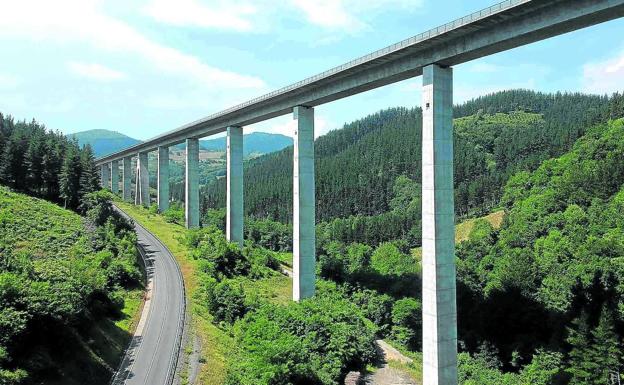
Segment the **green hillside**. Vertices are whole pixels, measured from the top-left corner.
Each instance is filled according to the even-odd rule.
[[[112,131],[103,129],[94,129],[67,135],[71,138],[75,138],[81,147],[87,144],[89,144],[92,148],[96,157],[104,156],[113,153],[141,142],[141,141],[122,134],[116,131]]]
[[[506,180],[517,171],[535,169],[543,160],[565,153],[587,127],[604,119],[609,105],[609,98],[578,94],[546,94],[517,90],[493,94],[456,107],[455,176],[458,214],[485,213],[497,203]],[[398,176],[403,175],[417,182],[420,178],[421,122],[421,109],[395,108],[379,112],[349,124],[316,140],[317,220],[322,221],[353,215],[370,216],[390,211],[393,188]],[[260,217],[269,217],[282,221],[290,221],[292,206],[292,147],[248,162],[245,172],[245,206],[247,214]],[[206,207],[223,207],[225,198],[225,185],[223,180],[210,184],[204,194]]]
[[[292,145],[292,138],[279,134],[275,134],[260,132],[255,132],[244,135],[243,154],[246,157],[271,153]],[[225,136],[220,138],[212,139],[205,139],[200,141],[200,147],[205,150],[214,151],[225,151],[226,145],[226,140]]]
[[[100,227],[96,216],[90,215],[88,220],[71,211],[63,209],[49,202],[12,192],[0,185],[0,384],[106,384],[115,369],[128,342],[140,302],[142,290],[137,284],[140,276],[135,263],[134,236],[124,224],[109,220],[107,228]],[[85,200],[87,207],[91,207],[99,213],[106,213],[106,204],[101,201],[103,196],[94,195]]]

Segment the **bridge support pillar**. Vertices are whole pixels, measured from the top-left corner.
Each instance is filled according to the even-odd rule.
[[[139,152],[137,158],[136,181],[135,204],[144,206],[149,207],[150,203],[149,180],[148,157],[148,152]]]
[[[293,293],[293,300],[298,301],[313,296],[315,292],[315,178],[314,151],[314,109],[297,105],[294,109],[293,117],[297,122],[294,133],[293,168]]]
[[[423,334],[423,385],[457,385],[457,324],[456,301],[456,274],[454,250],[454,205],[453,172],[452,69],[433,64],[423,68],[423,88],[422,167],[422,302]]]
[[[119,191],[119,164],[118,160],[114,160],[110,162],[111,166],[111,189],[112,193],[117,194]]]
[[[128,156],[123,158],[122,163],[122,188],[123,200],[127,202],[132,202],[131,182],[132,174],[131,168],[132,158]]]
[[[170,197],[169,190],[169,148],[161,146],[158,149],[158,165],[157,196],[158,208],[161,213],[169,208],[169,201]]]
[[[185,201],[185,208],[186,228],[195,228],[199,227],[199,140],[196,138],[190,138],[186,140],[186,166]]]
[[[227,168],[227,184],[226,213],[226,237],[228,241],[238,243],[241,248],[243,245],[243,225],[244,221],[243,202],[243,132],[242,127],[228,127],[227,132],[227,144],[226,148]]]
[[[106,163],[108,164],[102,164],[101,167],[101,187],[105,189],[109,189],[111,187],[109,186],[110,180],[110,164]]]

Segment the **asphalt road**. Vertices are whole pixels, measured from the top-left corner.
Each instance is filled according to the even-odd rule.
[[[164,245],[154,236],[135,222],[135,229],[137,234],[139,250],[145,258],[147,274],[147,291],[145,305],[137,329],[118,371],[112,380],[110,384],[141,385],[169,385],[173,383],[181,342],[184,325],[185,309],[185,295],[182,275],[175,259]]]

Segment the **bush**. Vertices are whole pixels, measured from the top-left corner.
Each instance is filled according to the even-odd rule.
[[[419,349],[420,345],[422,329],[421,304],[418,300],[411,298],[404,298],[395,302],[392,308],[392,338],[402,344],[413,350]]]
[[[281,384],[316,384],[337,385],[349,369],[357,368],[361,369],[375,360],[377,353],[374,342],[376,329],[370,321],[366,320],[356,306],[343,299],[336,293],[328,293],[297,303],[291,303],[286,306],[263,305],[256,312],[251,312],[235,325],[234,332],[236,342],[240,350],[229,371],[228,384],[258,385]]]
[[[380,245],[372,255],[371,262],[372,268],[382,275],[390,275],[401,276],[416,273],[418,270],[418,266],[414,258],[405,252],[405,245],[397,242],[387,242]]]
[[[238,319],[244,316],[247,310],[245,303],[245,295],[242,286],[234,281],[226,279],[220,282],[212,280],[207,284],[207,302],[209,310],[214,317],[215,321],[220,322],[226,322],[231,325]]]
[[[392,316],[393,299],[389,296],[385,294],[379,294],[373,290],[366,289],[364,290],[359,290],[351,294],[351,300],[354,302],[367,318],[374,322],[379,328],[379,330],[382,335],[386,335],[389,331],[392,323]]]
[[[166,222],[171,223],[180,224],[178,225],[183,225],[185,220],[185,214],[183,209],[176,207],[173,206],[164,211],[163,215]]]

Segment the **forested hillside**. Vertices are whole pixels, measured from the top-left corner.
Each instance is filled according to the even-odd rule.
[[[84,195],[99,188],[99,175],[95,167],[93,151],[89,145],[80,148],[77,142],[70,140],[61,133],[46,130],[44,126],[34,120],[29,123],[22,121],[15,122],[11,116],[4,117],[0,112],[0,185],[6,185],[18,191],[63,204],[67,208],[77,209]]]
[[[113,215],[110,203],[110,193],[99,192],[87,194],[82,202],[87,218],[48,202],[12,192],[5,187],[0,186],[0,384],[107,384],[129,340],[128,332],[112,321],[124,319],[121,310],[130,290],[140,283],[140,271],[136,263],[135,235],[128,223]]]
[[[513,370],[537,352],[558,361],[559,377],[573,384],[612,384],[611,379],[622,370],[624,359],[622,344],[624,333],[624,174],[624,119],[593,127],[576,145],[572,151],[559,158],[546,161],[533,173],[521,172],[513,176],[506,185],[502,201],[508,213],[502,227],[497,231],[485,225],[458,249],[458,277],[461,283],[460,296],[460,338],[469,350],[478,350],[494,358],[492,367]]]
[[[544,160],[567,151],[586,128],[604,119],[608,115],[609,99],[605,97],[576,94],[545,94],[521,90],[497,93],[468,102],[455,108],[455,165],[456,207],[459,215],[471,212],[483,213],[498,202],[504,182],[516,171],[534,169]],[[379,112],[349,124],[316,140],[317,220],[322,221],[353,215],[368,216],[389,212],[392,208],[393,189],[398,176],[403,175],[415,181],[420,180],[421,122],[421,108],[396,108]],[[292,147],[279,152],[248,161],[245,170],[245,206],[247,214],[258,217],[268,217],[282,221],[290,221],[292,204]],[[225,199],[224,180],[219,180],[209,185],[203,195],[206,207],[223,207]]]
[[[68,139],[61,133],[49,131],[37,122],[16,121],[0,114],[0,384],[107,384],[126,346],[133,322],[131,318],[140,305],[142,276],[137,263],[134,232],[128,223],[113,212],[110,192],[99,191],[99,180],[90,146],[79,148],[78,143]],[[45,199],[32,198],[17,191]]]

